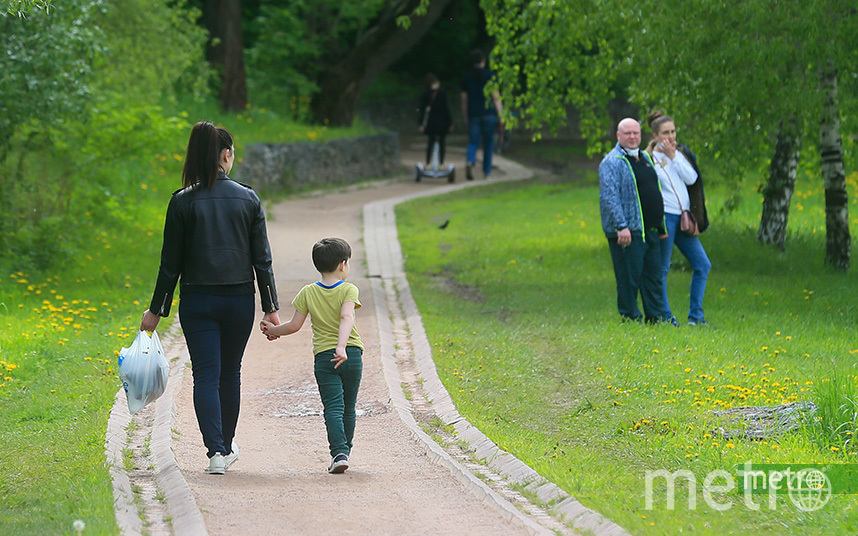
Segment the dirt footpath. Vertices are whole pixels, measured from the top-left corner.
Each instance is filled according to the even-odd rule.
[[[190,488],[210,535],[291,534],[299,535],[352,534],[421,534],[470,535],[527,534],[525,526],[509,520],[478,498],[444,468],[432,462],[389,404],[390,398],[382,370],[376,306],[366,268],[362,220],[362,208],[369,202],[444,185],[441,179],[425,180],[419,184],[406,179],[314,197],[286,201],[267,209],[269,237],[272,246],[282,320],[288,320],[292,314],[291,299],[302,286],[318,279],[309,255],[314,242],[325,236],[343,237],[354,247],[350,280],[358,286],[363,307],[357,311],[357,326],[366,345],[363,378],[358,403],[358,416],[350,469],[340,476],[326,473],[329,460],[321,404],[312,373],[311,329],[308,322],[299,333],[270,342],[257,332],[252,335],[243,361],[242,407],[235,441],[240,445],[240,458],[224,477],[203,474],[207,461],[193,410],[191,373],[188,368],[177,396],[172,446],[180,471]],[[453,160],[461,170],[464,162]]]

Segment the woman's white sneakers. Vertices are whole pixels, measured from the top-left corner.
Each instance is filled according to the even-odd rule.
[[[205,469],[205,473],[210,474],[223,475],[226,471],[225,465],[225,461],[223,455],[219,453],[215,453],[210,459],[209,466]]]
[[[238,460],[239,456],[239,448],[237,444],[233,440],[231,447],[232,453],[224,457],[224,469],[228,470],[234,462]]]
[[[205,473],[210,474],[223,475],[230,467],[234,462],[238,460],[239,454],[239,450],[237,445],[233,440],[232,445],[232,453],[224,457],[221,453],[217,453],[210,458],[209,466],[205,469]]]

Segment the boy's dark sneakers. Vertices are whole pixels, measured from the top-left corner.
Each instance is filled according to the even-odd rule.
[[[473,164],[469,162],[467,163],[466,164],[466,176],[467,180],[474,180],[473,169],[472,171],[473,165]]]
[[[333,457],[331,464],[328,469],[328,473],[337,474],[345,472],[349,465],[348,455],[340,453]]]

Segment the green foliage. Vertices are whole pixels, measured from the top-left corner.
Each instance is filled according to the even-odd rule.
[[[144,103],[151,106],[175,100],[177,94],[201,97],[205,96],[212,73],[204,57],[207,32],[195,23],[201,16],[201,11],[191,6],[187,0],[179,0],[167,3],[152,2],[144,0],[106,0],[106,9],[96,23],[103,29],[108,46],[96,63],[98,88],[112,100],[129,102],[139,107]]]
[[[845,115],[853,113],[858,102],[855,98],[855,82],[849,74],[858,70],[858,58],[852,45],[857,17],[853,3],[838,0],[803,3],[773,3],[763,0],[753,0],[739,4],[701,0],[686,2],[669,0],[648,2],[638,8],[648,22],[646,32],[637,33],[631,55],[636,74],[631,89],[633,99],[646,111],[660,107],[676,118],[683,135],[705,158],[721,160],[725,168],[734,170],[733,181],[744,171],[760,171],[768,164],[780,120],[792,116],[798,117],[803,130],[802,158],[808,161],[808,168],[818,166],[817,144],[820,115],[825,94],[818,91],[820,70],[828,60],[833,60],[841,74],[840,102]],[[855,126],[843,121],[845,139]]]
[[[28,15],[33,9],[43,10],[47,12],[52,8],[52,0],[4,0],[0,5],[0,16],[13,15],[22,18]]]
[[[283,116],[303,121],[310,117],[310,104],[314,97],[318,97],[323,82],[341,82],[345,84],[340,90],[360,97],[366,84],[379,73],[367,71],[375,53],[391,55],[390,51],[377,51],[396,20],[400,29],[408,29],[410,18],[426,14],[430,0],[398,0],[391,2],[380,0],[324,0],[311,2],[306,0],[276,0],[262,3],[256,11],[251,5],[247,10],[255,14],[246,27],[249,92],[252,96],[254,104],[275,110]],[[343,59],[356,51],[360,51],[350,65],[340,65]],[[339,120],[331,117],[312,117],[315,121]],[[340,66],[336,72],[326,72],[334,66]]]
[[[206,34],[193,23],[200,13],[183,2],[153,4],[145,1],[73,0],[51,10],[49,15],[22,19],[0,18],[4,49],[0,61],[0,92],[9,96],[0,106],[0,160],[9,172],[0,174],[4,195],[0,200],[4,217],[0,222],[0,268],[40,270],[75,253],[68,238],[91,213],[106,219],[127,217],[126,205],[134,202],[132,195],[146,179],[138,173],[125,176],[114,176],[116,161],[146,162],[153,150],[184,128],[186,121],[166,116],[159,103],[175,100],[176,89],[198,94],[205,84],[208,70],[201,56]]]
[[[24,18],[6,17],[0,18],[0,35],[3,39],[0,54],[0,94],[4,95],[0,106],[0,164],[5,158],[13,142],[25,143],[34,132],[39,132],[41,126],[66,120],[84,118],[92,99],[91,85],[94,59],[104,45],[104,34],[95,22],[105,4],[104,0],[70,0],[61,7],[51,10],[50,15]],[[0,178],[0,187],[11,178],[6,175]],[[27,131],[23,136],[16,138],[22,128]]]
[[[258,35],[254,46],[247,51],[249,92],[258,104],[272,108],[294,120],[309,120],[309,105],[311,96],[319,90],[315,81],[322,69],[319,59],[322,53],[322,36],[309,34],[304,22],[307,8],[304,1],[298,0],[285,7],[270,5],[263,6],[253,26]]]
[[[632,22],[614,2],[598,0],[577,0],[573,2],[542,2],[527,0],[482,0],[488,32],[497,40],[493,54],[493,66],[498,74],[498,85],[506,103],[505,108],[515,110],[526,128],[539,130],[544,126],[554,129],[566,123],[568,106],[572,106],[580,111],[580,128],[585,137],[592,141],[591,154],[604,150],[600,142],[608,130],[607,102],[615,95],[614,82],[623,76],[629,67],[624,61],[629,47]],[[507,119],[513,127],[517,119],[509,115]]]
[[[445,12],[420,41],[392,66],[388,73],[410,80],[413,94],[415,87],[422,88],[425,75],[430,72],[436,75],[443,82],[456,83],[452,86],[448,86],[452,93],[458,93],[458,82],[461,76],[469,67],[469,52],[477,46],[481,25],[478,1],[473,0],[455,0],[448,5]],[[400,93],[397,97],[401,99],[404,94]]]
[[[791,250],[779,253],[759,246],[754,236],[758,204],[742,201],[729,218],[713,216],[713,225],[701,238],[713,263],[704,306],[715,329],[624,324],[617,318],[614,274],[596,206],[597,186],[578,187],[578,183],[536,180],[520,184],[496,184],[397,206],[398,233],[406,260],[408,279],[426,329],[440,377],[463,415],[495,442],[581,501],[635,534],[736,534],[788,525],[792,534],[853,533],[858,522],[858,502],[854,495],[834,495],[830,504],[809,516],[780,498],[776,509],[749,510],[735,494],[731,510],[715,512],[698,497],[697,510],[688,510],[678,497],[676,509],[665,508],[663,496],[652,511],[644,508],[644,471],[690,469],[700,484],[713,469],[731,471],[740,463],[851,463],[855,456],[845,443],[855,431],[854,395],[858,361],[855,332],[858,311],[850,300],[856,276],[814,269],[825,253],[823,189],[797,186],[798,205],[791,215]],[[708,411],[737,406],[765,406],[808,399],[831,410],[836,442],[818,441],[814,427],[761,441],[722,438],[715,430],[716,418]],[[686,317],[691,269],[679,253],[667,284],[675,314]],[[720,205],[733,188],[709,188],[710,203]],[[858,174],[849,179],[850,194],[856,194]],[[438,222],[447,220],[451,223],[441,232]]]
[[[807,169],[819,162],[815,151],[821,106],[825,95],[818,91],[820,68],[831,59],[840,73],[840,104],[844,118],[856,114],[858,82],[852,74],[858,71],[858,54],[852,44],[858,14],[849,0],[825,0],[798,3],[755,0],[739,3],[703,0],[686,1],[672,0],[632,4],[606,0],[579,0],[575,2],[539,2],[527,0],[482,0],[489,33],[498,40],[494,54],[501,92],[528,128],[555,127],[565,122],[567,105],[581,111],[581,131],[591,143],[591,154],[601,151],[598,142],[606,136],[613,141],[613,131],[605,107],[611,98],[627,92],[645,116],[652,109],[663,109],[676,119],[682,136],[705,160],[718,160],[729,180],[736,185],[746,173],[758,174],[769,162],[779,122],[785,117],[798,116],[805,135],[802,156],[810,156]],[[841,123],[846,144],[855,132],[853,123]]]

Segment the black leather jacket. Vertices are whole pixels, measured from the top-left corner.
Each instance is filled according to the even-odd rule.
[[[254,271],[260,292],[263,311],[268,312],[279,310],[264,213],[259,198],[251,188],[231,180],[221,172],[213,190],[203,187],[181,189],[174,192],[167,210],[164,231],[164,239],[158,276],[150,311],[162,317],[169,316],[175,287],[180,277],[182,290],[190,286],[196,291],[203,289],[212,294],[231,293],[227,289],[235,289],[245,285],[253,292]]]

